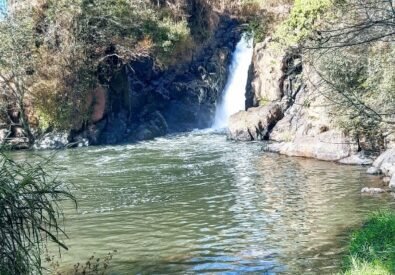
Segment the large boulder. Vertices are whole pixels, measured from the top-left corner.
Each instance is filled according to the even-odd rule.
[[[286,142],[278,142],[267,145],[266,150],[290,156],[295,156],[313,158],[328,161],[340,161],[351,156],[353,154],[353,150],[347,137],[343,134],[337,131],[328,131],[315,136],[296,136],[292,141]]]
[[[279,120],[283,117],[283,113],[282,108],[280,103],[274,102],[266,106],[262,106],[254,108],[251,108],[246,111],[241,111],[231,116],[229,120],[229,127],[228,135],[229,139],[241,141],[263,140],[267,138],[270,131]]]
[[[157,111],[149,115],[149,119],[146,119],[146,122],[138,126],[137,130],[130,133],[128,137],[128,141],[137,141],[148,140],[165,135],[168,131],[168,126],[165,119],[164,118],[160,112]]]
[[[395,149],[388,149],[377,158],[374,162],[372,167],[368,169],[367,173],[374,174],[383,174],[385,178],[389,178],[389,187],[394,190],[395,190]]]

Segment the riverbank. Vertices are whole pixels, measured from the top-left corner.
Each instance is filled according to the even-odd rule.
[[[361,228],[353,232],[348,250],[349,256],[345,259],[344,275],[375,275],[389,275],[395,273],[395,212],[388,210],[374,213],[364,222]]]

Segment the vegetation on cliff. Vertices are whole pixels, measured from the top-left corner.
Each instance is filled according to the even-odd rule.
[[[327,98],[329,111],[340,128],[359,142],[361,147],[377,150],[385,147],[388,139],[395,131],[395,76],[394,57],[395,45],[393,41],[395,35],[394,20],[395,16],[393,2],[375,0],[368,3],[352,0],[296,0],[289,17],[276,29],[275,38],[284,47],[296,47],[303,52],[305,67],[309,67],[309,75],[305,77],[310,81],[317,92]]]
[[[373,148],[383,148],[385,138],[393,134],[395,100],[394,51],[394,9],[392,1],[373,0],[368,4],[354,0],[261,0],[173,0],[169,1],[155,0],[136,1],[132,0],[111,1],[79,0],[46,0],[26,1],[20,0],[9,6],[9,12],[3,15],[0,24],[0,87],[0,128],[9,127],[13,136],[26,137],[32,142],[36,135],[51,129],[68,130],[79,130],[92,123],[92,107],[95,103],[95,90],[100,86],[107,87],[114,74],[133,60],[149,56],[158,68],[170,68],[191,59],[212,37],[220,16],[234,17],[247,24],[247,28],[254,34],[256,43],[262,41],[270,34],[283,47],[297,47],[304,50],[304,62],[314,69],[320,80],[317,90],[331,101],[333,113],[339,127],[362,142],[367,139]]]
[[[78,130],[91,122],[92,106],[95,102],[95,89],[100,86],[107,86],[112,76],[131,61],[150,56],[158,68],[166,68],[191,59],[203,44],[210,39],[219,21],[219,16],[246,18],[251,16],[259,8],[254,0],[230,1],[184,0],[164,1],[147,0],[143,1],[127,0],[116,1],[66,0],[55,1],[49,0],[25,1],[10,1],[7,13],[3,14],[0,23],[0,32],[2,39],[0,43],[0,122],[10,128],[11,135],[27,137],[31,143],[36,135],[49,129],[70,130]]]

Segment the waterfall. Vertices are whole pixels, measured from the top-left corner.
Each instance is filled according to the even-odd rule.
[[[212,128],[217,129],[222,129],[227,127],[230,116],[242,110],[245,110],[245,98],[249,67],[251,63],[253,54],[253,39],[244,34],[238,43],[232,57],[232,62],[230,66],[230,72],[227,83],[223,92],[223,99],[217,107],[215,121]]]

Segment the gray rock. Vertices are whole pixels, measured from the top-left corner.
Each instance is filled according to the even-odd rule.
[[[362,189],[361,192],[362,193],[376,194],[388,192],[386,190],[379,188],[370,188],[366,187]]]
[[[388,149],[375,160],[373,164],[373,167],[385,176],[391,178],[390,184],[391,188],[395,188],[395,149]]]
[[[382,154],[374,161],[373,166],[379,169],[381,169],[384,164],[385,167],[386,165],[388,170],[389,166],[394,166],[395,164],[395,149],[388,149]],[[382,171],[383,173],[385,172],[383,171]]]
[[[369,168],[366,172],[368,174],[374,175],[378,175],[382,172],[376,167],[373,166]]]
[[[372,165],[373,163],[373,159],[366,156],[364,153],[360,152],[358,154],[350,155],[352,156],[339,160],[341,161],[337,161],[342,164],[353,165]]]
[[[3,144],[4,144],[10,133],[11,132],[7,129],[0,129],[0,145]]]
[[[336,131],[329,131],[316,136],[298,136],[289,142],[270,143],[267,150],[290,156],[295,156],[313,158],[328,161],[339,161],[350,156],[353,152],[352,147],[348,141],[346,136]]]
[[[283,95],[282,85],[279,84],[283,81],[284,71],[284,65],[282,61],[286,53],[278,51],[278,49],[268,47],[270,43],[270,38],[265,41],[256,45],[254,50],[254,54],[252,62],[251,82],[250,93],[254,94],[255,102],[266,101],[273,101],[280,100]]]
[[[55,133],[49,133],[45,134],[42,138],[38,139],[33,146],[34,149],[39,150],[60,149],[66,148],[69,143],[69,134],[67,133],[57,133],[53,132]]]
[[[89,140],[87,138],[83,138],[79,140],[77,144],[77,147],[85,147],[89,146]]]
[[[8,140],[6,144],[12,148],[13,149],[18,150],[29,149],[30,147],[29,141],[27,138],[19,137],[17,138],[12,138]]]
[[[228,137],[233,140],[245,141],[258,140],[263,140],[267,137],[269,132],[274,126],[283,116],[281,105],[276,102],[274,102],[266,106],[262,106],[248,109],[248,111],[241,111],[235,114],[230,118],[229,123],[229,127]]]
[[[372,174],[381,174],[385,175],[383,179],[386,184],[389,178],[389,185],[391,189],[395,189],[395,150],[394,148],[392,149],[388,149],[375,160],[372,167],[368,169],[367,173]]]
[[[395,191],[395,176],[394,174],[391,178],[389,185],[389,188],[394,191]]]

